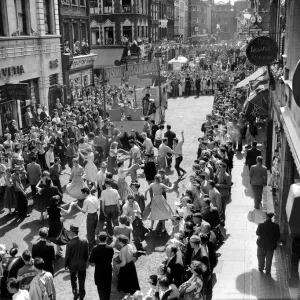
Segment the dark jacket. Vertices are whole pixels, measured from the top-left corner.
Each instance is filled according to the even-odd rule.
[[[213,228],[220,224],[220,219],[219,214],[217,208],[207,207],[208,208],[204,208],[201,210],[201,214],[202,216],[204,221],[208,222],[211,226]]]
[[[82,271],[86,270],[86,264],[88,260],[89,252],[88,244],[87,240],[83,239],[82,239],[77,236],[78,237],[75,237],[67,243],[66,249],[65,260],[65,268],[69,268],[70,272]]]
[[[169,130],[166,133],[165,131],[164,138],[165,136],[168,140],[167,146],[168,145],[172,150],[173,146],[173,140],[176,136],[176,135],[173,131]]]
[[[255,148],[251,148],[251,149],[247,151],[246,160],[246,165],[250,168],[251,166],[256,164],[256,158],[262,154],[260,149]]]
[[[169,261],[168,259],[165,263],[165,269],[170,268],[170,274],[168,271],[166,275],[168,279],[169,279],[171,283],[176,285],[176,287],[178,287],[182,284],[183,278],[183,266],[180,264],[176,263],[177,255],[176,255]]]
[[[228,160],[228,168],[231,169],[233,168],[233,163],[234,151],[231,147],[230,150],[229,148],[227,152]]]
[[[62,195],[59,191],[58,187],[54,186],[47,186],[42,190],[41,195],[41,196],[44,200],[47,205],[51,204],[50,203],[50,199],[54,196],[59,195],[62,200]]]
[[[271,220],[267,220],[264,222],[259,224],[257,228],[256,235],[258,236],[257,243],[258,247],[262,248],[266,250],[275,250],[277,246],[277,244],[280,238],[280,232],[279,225],[275,223],[274,224]]]
[[[147,181],[153,181],[155,176],[157,173],[156,165],[155,162],[151,161],[150,161],[146,163],[145,163],[144,167],[143,167],[145,175]]]
[[[55,251],[54,246],[50,243],[46,241],[42,241],[42,240],[32,245],[32,258],[40,257],[44,260],[45,266],[44,265],[44,270],[53,274],[54,274],[54,271],[53,262],[55,259]]]
[[[93,247],[89,260],[90,263],[94,263],[95,264],[95,268],[94,277],[95,283],[97,286],[100,282],[103,286],[104,285],[106,284],[111,285],[112,275],[112,261],[114,253],[114,252],[113,248],[109,245],[103,244],[97,244],[99,245]]]

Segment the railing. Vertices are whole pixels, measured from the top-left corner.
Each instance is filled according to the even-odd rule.
[[[61,52],[62,46],[63,45],[57,44],[50,44],[48,45],[39,46],[41,45],[34,45],[32,46],[28,45],[23,47],[7,48],[0,49],[0,59],[19,57],[26,56],[38,55],[39,54],[54,53]]]

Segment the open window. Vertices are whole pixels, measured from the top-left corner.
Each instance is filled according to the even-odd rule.
[[[103,0],[103,11],[105,14],[109,14],[112,13],[112,0]]]
[[[18,32],[19,32],[19,35],[30,35],[30,18],[29,11],[30,13],[29,5],[29,1],[27,0],[14,0],[15,2],[16,15]]]
[[[114,45],[114,30],[113,26],[109,26],[111,27],[105,27],[104,32],[105,36],[104,37],[104,41],[105,45]]]
[[[132,12],[131,1],[132,0],[122,0],[122,13],[130,13]]]

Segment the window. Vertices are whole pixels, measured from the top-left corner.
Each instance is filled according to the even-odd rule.
[[[52,34],[51,18],[51,1],[47,0],[43,0],[44,16],[44,22],[45,30],[45,34]]]
[[[110,27],[105,27],[104,34],[105,32],[104,41],[105,45],[114,45],[114,31],[112,26]]]
[[[77,1],[79,0],[71,0],[72,5],[77,5],[78,4]]]
[[[103,11],[105,14],[112,13],[112,0],[103,0],[103,7],[104,11]]]
[[[201,24],[205,24],[205,19],[201,19]]]
[[[203,7],[201,7],[200,11],[204,13],[205,12],[205,8]]]
[[[122,13],[131,13],[131,0],[122,0]]]
[[[53,74],[49,76],[49,78],[50,86],[58,84],[58,74]]]
[[[5,28],[4,13],[5,5],[4,7],[1,0],[0,7],[0,36],[4,36],[5,34]]]
[[[19,33],[19,35],[29,35],[29,29],[30,27],[28,23],[29,23],[29,17],[27,13],[27,10],[29,10],[28,4],[28,0],[15,0],[16,15],[17,21],[17,25]]]
[[[80,6],[86,6],[86,0],[80,0]]]
[[[91,30],[92,45],[100,45],[100,35],[99,30],[93,30],[92,32]]]

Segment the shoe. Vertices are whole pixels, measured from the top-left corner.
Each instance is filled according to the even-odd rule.
[[[78,300],[79,298],[79,296],[77,292],[73,292],[74,296],[73,298],[74,300]]]
[[[260,273],[263,273],[263,269],[259,269],[261,268],[258,269]]]

